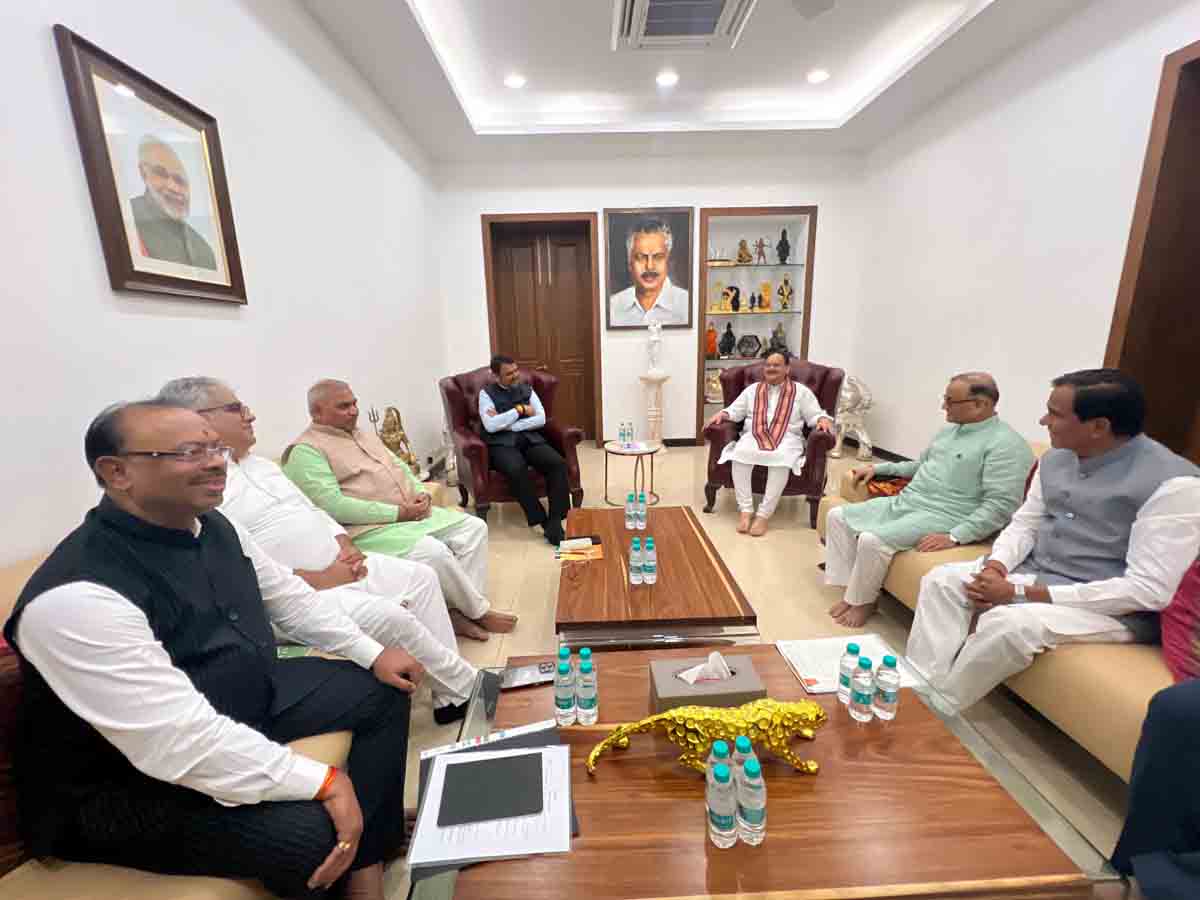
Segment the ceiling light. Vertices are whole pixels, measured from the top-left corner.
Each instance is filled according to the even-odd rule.
[[[661,87],[671,87],[677,84],[679,80],[678,74],[671,70],[663,70],[657,75],[656,80],[657,84]]]
[[[526,78],[518,73],[511,73],[505,77],[504,84],[508,87],[514,89],[519,89],[524,87],[526,83]]]
[[[807,81],[811,84],[819,84],[825,82],[830,78],[830,74],[827,70],[821,69],[815,69],[807,72]]]

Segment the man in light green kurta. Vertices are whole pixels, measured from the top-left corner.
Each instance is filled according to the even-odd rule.
[[[875,477],[905,477],[913,479],[899,494],[837,507],[828,515],[826,539],[826,584],[846,587],[843,599],[830,608],[830,616],[846,627],[861,627],[872,613],[893,556],[902,550],[935,551],[979,541],[1003,529],[1020,504],[1034,456],[1026,440],[995,414],[999,393],[993,378],[986,373],[966,373],[952,377],[942,402],[948,426],[939,432],[917,461],[878,464],[854,470],[855,482],[864,483]]]
[[[283,472],[319,507],[344,526],[359,550],[391,555],[431,566],[439,578],[457,633],[483,641],[491,632],[510,632],[516,624],[517,616],[492,610],[486,598],[488,543],[487,523],[465,513],[432,505],[432,498],[405,463],[392,454],[373,431],[357,429],[358,402],[348,384],[326,379],[309,390],[310,426],[289,445],[283,456]]]

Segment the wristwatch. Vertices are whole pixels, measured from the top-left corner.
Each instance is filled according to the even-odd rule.
[[[1014,595],[1012,599],[1012,603],[1021,603],[1026,602],[1026,585],[1018,583],[1014,585]]]

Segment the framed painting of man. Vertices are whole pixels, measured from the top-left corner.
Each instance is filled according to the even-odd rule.
[[[53,26],[110,282],[114,289],[162,293],[240,303],[247,300],[216,119],[61,25]]]
[[[665,328],[691,328],[693,320],[691,296],[692,268],[692,208],[604,209],[608,264],[606,326],[610,330],[646,328],[651,322],[657,322]]]

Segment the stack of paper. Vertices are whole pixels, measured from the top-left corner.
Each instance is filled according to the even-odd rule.
[[[858,643],[860,655],[871,659],[873,667],[877,667],[885,655],[892,655],[897,658],[902,687],[916,687],[921,681],[909,668],[905,659],[876,634],[861,634],[842,637],[804,640],[782,640],[776,642],[777,648],[807,692],[811,694],[834,693],[837,689],[840,661],[848,643]]]

